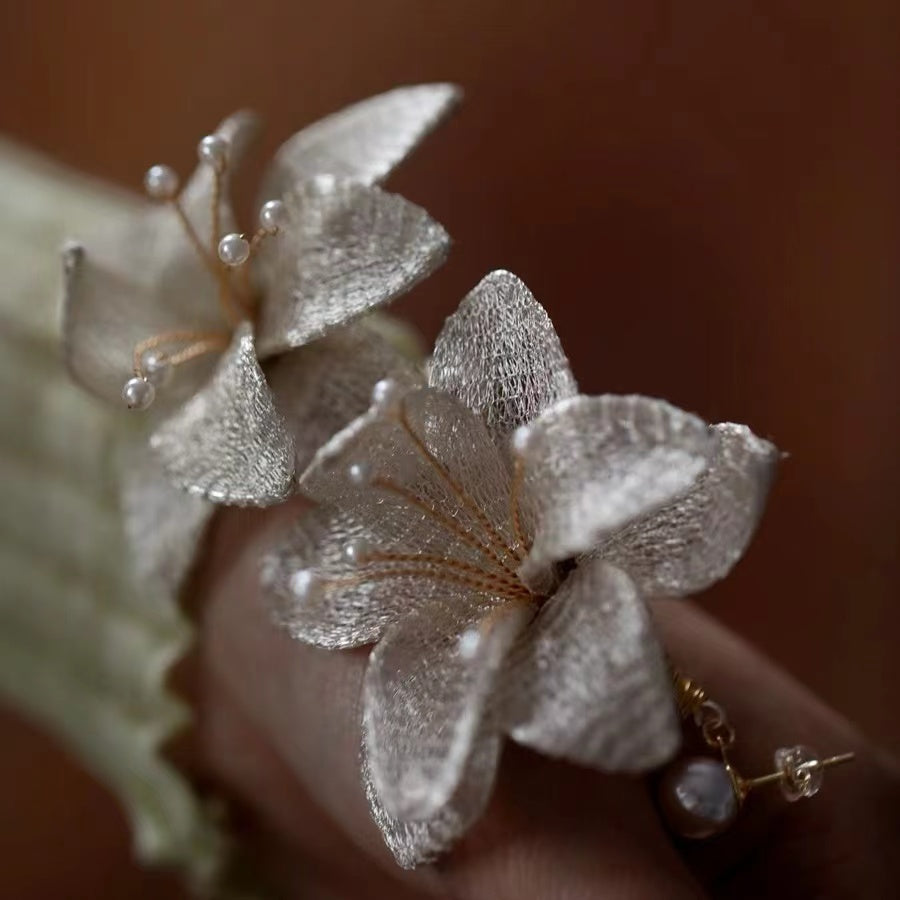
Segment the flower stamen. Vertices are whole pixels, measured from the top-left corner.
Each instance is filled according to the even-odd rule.
[[[436,554],[422,553],[398,553],[390,551],[364,551],[359,555],[358,562],[363,565],[374,563],[410,563],[426,565],[432,565],[438,568],[448,568],[463,574],[471,575],[479,579],[491,578],[513,590],[519,591],[523,586],[518,579],[510,575],[504,570],[487,570],[461,560],[441,556]]]
[[[445,529],[449,531],[482,554],[487,556],[509,574],[515,575],[514,570],[507,565],[504,557],[497,553],[493,546],[484,544],[474,535],[462,527],[457,521],[436,509],[430,504],[408,489],[386,477],[376,477],[371,483],[373,487],[389,491],[399,496],[407,502],[421,510]]]
[[[514,549],[509,547],[505,539],[473,499],[435,456],[412,427],[407,416],[405,398],[402,398],[397,416],[399,423],[412,442],[415,448],[446,483],[462,505],[474,516],[492,547],[504,557],[510,556],[520,562],[524,558]],[[508,569],[504,561],[495,555],[504,567]]]
[[[150,351],[166,345],[189,345],[175,354],[166,356],[168,364],[174,367],[211,351],[227,349],[231,339],[230,334],[223,332],[185,331],[172,331],[162,333],[143,340],[136,344],[133,353],[133,369],[136,377],[145,378],[147,374],[144,369],[144,357]]]
[[[369,582],[406,577],[437,581],[467,588],[474,591],[500,597],[509,601],[531,601],[531,596],[524,586],[513,588],[487,573],[482,577],[459,573],[450,569],[424,565],[420,566],[390,567],[358,575],[336,576],[322,579],[320,583],[325,590],[332,588],[341,588]]]

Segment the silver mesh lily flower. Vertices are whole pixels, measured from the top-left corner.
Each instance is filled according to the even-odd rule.
[[[580,396],[550,319],[522,282],[508,272],[492,272],[467,296],[437,339],[427,384],[391,381],[377,385],[372,408],[321,448],[300,485],[318,504],[263,566],[263,579],[281,626],[301,641],[333,649],[374,643],[365,680],[363,778],[374,816],[401,866],[413,866],[447,849],[483,811],[489,798],[504,735],[547,754],[610,772],[641,772],[667,761],[680,743],[670,677],[644,597],[695,593],[727,574],[746,548],[762,511],[778,452],[739,424],[711,425],[660,400],[641,396]]]
[[[322,410],[323,395],[333,399],[338,386],[363,382],[362,374],[346,374],[348,345],[356,350],[351,364],[376,372],[385,353],[376,335],[360,326],[345,335],[334,332],[409,289],[443,262],[449,243],[446,231],[418,207],[378,186],[455,104],[459,92],[452,85],[436,84],[397,89],[350,107],[299,132],[280,148],[263,182],[258,229],[246,236],[237,232],[228,197],[229,180],[256,130],[256,118],[243,112],[229,118],[198,144],[199,166],[179,195],[177,175],[165,165],[150,168],[144,182],[154,202],[84,243],[65,247],[64,341],[68,365],[75,378],[99,397],[140,409],[156,406],[150,443],[172,482],[194,496],[221,503],[266,505],[284,499],[295,487],[295,475],[313,455],[326,420],[339,428],[366,408],[351,397]],[[306,389],[297,380],[324,367],[337,373],[328,392]]]

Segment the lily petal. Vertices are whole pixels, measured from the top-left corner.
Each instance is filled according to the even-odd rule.
[[[120,501],[124,528],[131,551],[132,566],[139,583],[170,597],[177,597],[185,579],[194,562],[198,548],[215,507],[198,497],[192,496],[174,487],[149,449],[145,440],[136,440],[128,444],[119,462]]]
[[[521,574],[527,580],[538,578],[548,565],[590,551],[613,531],[654,510],[688,489],[705,469],[713,446],[705,422],[663,401],[646,397],[605,395],[595,397],[579,396],[556,403],[526,429],[520,447],[528,500],[535,505],[537,526],[534,542]]]
[[[294,183],[322,174],[331,174],[371,185],[381,182],[401,163],[426,135],[440,123],[458,103],[462,92],[455,85],[436,83],[397,88],[357,103],[314,123],[293,136],[280,147],[265,178],[262,199],[280,198]]]
[[[665,507],[616,534],[598,550],[598,555],[627,570],[645,595],[685,595],[699,592],[725,576],[742,556],[760,520],[774,475],[779,453],[774,445],[754,435],[747,426],[725,423],[711,427],[716,447],[709,467],[689,491]]]
[[[65,362],[74,379],[85,388],[105,401],[122,405],[122,390],[125,383],[134,373],[134,348],[139,342],[154,336],[181,329],[190,321],[192,330],[211,331],[221,327],[212,281],[201,269],[188,248],[183,248],[173,268],[183,273],[194,270],[192,275],[183,275],[183,290],[158,301],[151,284],[137,282],[138,275],[158,262],[136,251],[129,253],[126,247],[139,245],[143,237],[151,237],[152,223],[122,222],[123,256],[114,262],[107,253],[95,254],[79,244],[69,242],[62,251],[64,287],[63,310],[63,337]],[[182,367],[172,386],[181,396],[194,390],[208,370],[200,363]],[[186,307],[170,301],[185,297]]]
[[[262,244],[257,263],[264,288],[258,336],[261,358],[307,343],[373,309],[390,302],[436,269],[445,259],[450,243],[447,232],[422,209],[397,195],[344,179],[323,176],[301,183],[285,197],[288,222]]]
[[[506,681],[506,693],[509,698],[509,733],[514,740],[547,754],[606,771],[644,771],[661,764],[672,756],[679,745],[680,730],[665,658],[656,639],[650,615],[635,586],[625,573],[599,559],[582,561],[543,608],[512,655]]]
[[[429,373],[429,384],[452,394],[484,418],[498,443],[504,443],[512,431],[534,419],[554,402],[576,395],[577,385],[550,318],[522,281],[510,272],[499,270],[488,274],[464,299],[455,313],[448,318],[436,342]]]
[[[173,481],[189,492],[216,502],[238,505],[267,505],[284,499],[292,492],[295,453],[292,439],[281,416],[278,412],[256,357],[252,332],[249,325],[245,324],[236,331],[230,347],[223,356],[211,381],[159,427],[151,437],[151,444]]]
[[[421,383],[421,377],[415,365],[365,320],[335,331],[303,348],[286,353],[271,361],[266,370],[268,382],[276,403],[294,439],[297,472],[302,473],[311,461],[317,450],[335,434],[368,409],[373,387],[379,380],[389,377],[398,383],[412,387]]]
[[[299,483],[303,491],[317,501],[357,508],[365,501],[374,517],[369,523],[382,549],[417,547],[439,556],[465,561],[477,567],[513,566],[517,561],[509,517],[510,469],[480,418],[448,394],[430,389],[417,389],[396,398],[396,406],[388,411],[374,407],[321,448]]]
[[[433,604],[415,610],[387,630],[371,654],[364,684],[364,718],[369,764],[376,791],[387,812],[403,820],[430,819],[448,803],[460,785],[486,713],[486,709],[510,646],[535,613],[532,604],[483,595],[449,592]]]
[[[133,351],[138,342],[173,331],[221,331],[223,327],[216,279],[189,239],[176,213],[167,206],[146,203],[81,242],[70,242],[63,248],[63,335],[65,360],[75,380],[104,400],[121,404],[122,386],[133,373]],[[188,181],[179,200],[212,260],[211,214],[213,191],[212,171],[201,164]],[[230,139],[232,170],[256,131],[256,120],[250,113],[239,113],[225,120],[216,132]],[[201,362],[180,368],[178,378],[167,388],[166,395],[176,400],[188,395],[207,377],[208,369]],[[233,216],[224,197],[220,209],[223,228],[233,228]]]
[[[380,799],[373,780],[364,734],[361,756],[363,786],[369,803],[372,816],[379,828],[387,845],[402,868],[409,869],[433,861],[452,847],[483,813],[489,802],[500,757],[501,741],[497,734],[480,734],[470,755],[467,768],[453,797],[439,812],[427,820],[403,821],[388,813]]]
[[[374,497],[362,497],[352,505],[315,507],[304,514],[281,545],[263,561],[261,583],[272,606],[274,622],[299,641],[331,649],[355,647],[378,641],[388,627],[416,610],[420,604],[430,602],[436,593],[463,604],[470,591],[462,585],[445,585],[430,578],[408,574],[411,566],[364,561],[367,548],[378,550],[385,538],[384,529],[378,530],[378,522],[399,530],[410,524],[407,512],[394,506],[393,513]],[[432,549],[434,538],[409,528],[405,540],[390,544],[393,553],[412,555]],[[352,548],[360,548],[355,556]]]

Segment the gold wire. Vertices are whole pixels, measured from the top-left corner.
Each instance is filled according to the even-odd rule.
[[[493,554],[498,563],[513,574],[515,573],[506,563],[504,557],[509,556],[520,561],[522,558],[515,551],[508,547],[504,539],[477,504],[430,450],[418,434],[414,431],[407,417],[404,399],[401,403],[399,422],[419,452],[445,481],[462,505],[475,517],[490,545],[502,555]]]
[[[139,377],[144,377],[142,362],[143,355],[148,351],[167,344],[185,344],[199,342],[214,342],[222,343],[226,348],[231,338],[229,334],[220,332],[194,331],[186,330],[165,332],[140,341],[134,348],[133,355],[133,364],[134,374]],[[179,364],[174,361],[175,357],[169,357],[169,362],[172,366]],[[215,349],[211,345],[210,349]]]

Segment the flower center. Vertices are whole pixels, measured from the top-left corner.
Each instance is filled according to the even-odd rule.
[[[376,401],[384,416],[393,420],[415,453],[433,472],[459,505],[459,514],[451,514],[440,508],[433,497],[425,496],[388,476],[370,473],[367,464],[357,462],[349,467],[348,475],[352,481],[392,494],[437,526],[456,542],[474,551],[468,558],[428,552],[407,552],[371,547],[362,542],[352,541],[344,549],[345,560],[366,570],[353,575],[330,577],[320,581],[320,586],[326,590],[364,581],[408,577],[460,586],[498,599],[502,608],[513,602],[538,606],[547,599],[524,583],[517,572],[529,549],[522,525],[521,499],[523,468],[520,456],[514,453],[514,467],[509,489],[508,522],[497,525],[462,483],[437,457],[410,422],[403,397],[390,396],[397,391],[382,382],[375,389]],[[484,624],[489,628],[491,619],[488,615]]]
[[[285,205],[279,200],[268,201],[260,210],[258,230],[248,239],[241,233],[222,234],[221,219],[222,192],[229,162],[229,143],[223,136],[214,134],[204,137],[197,146],[200,163],[208,167],[212,176],[210,204],[210,235],[207,243],[202,239],[178,196],[179,179],[174,170],[164,165],[155,165],[148,170],[144,179],[145,190],[151,200],[170,206],[193,250],[216,284],[219,306],[224,321],[222,330],[202,330],[188,326],[159,333],[137,342],[133,350],[133,375],[123,387],[123,398],[130,409],[147,409],[155,398],[157,389],[165,385],[178,366],[213,352],[221,353],[228,347],[235,329],[241,322],[255,315],[256,303],[250,279],[250,265],[264,240],[278,232],[285,219]]]

